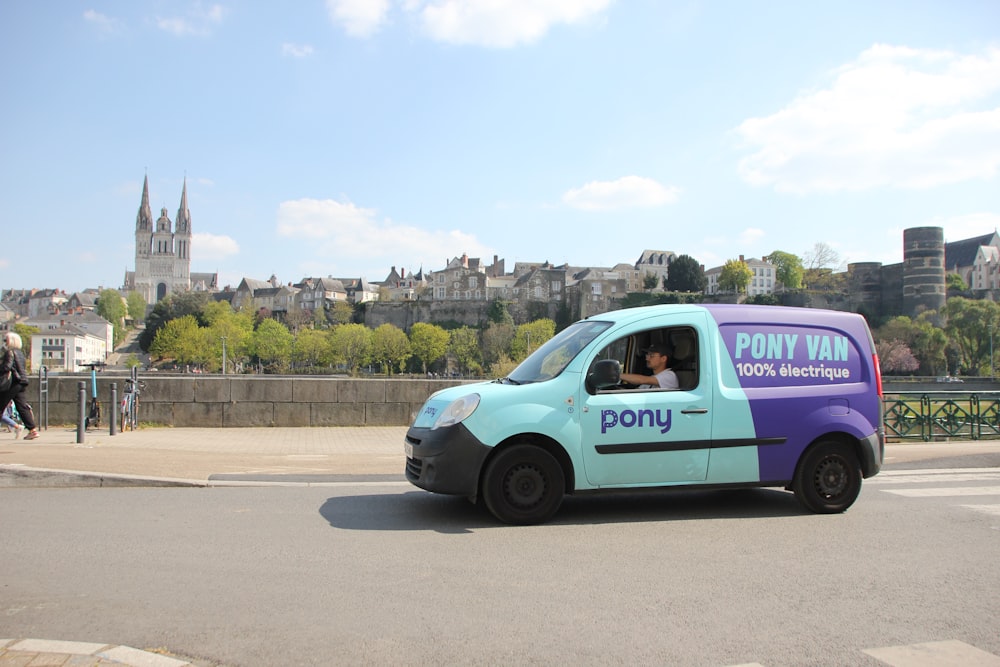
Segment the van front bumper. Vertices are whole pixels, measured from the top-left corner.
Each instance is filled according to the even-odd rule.
[[[477,495],[481,468],[492,448],[484,444],[471,434],[462,423],[433,430],[429,428],[411,427],[406,434],[404,445],[406,456],[405,478],[417,487],[436,493],[467,496],[474,499]]]

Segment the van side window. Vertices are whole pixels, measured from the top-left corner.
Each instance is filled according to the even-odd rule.
[[[689,390],[698,386],[698,343],[696,331],[689,327],[673,327],[643,331],[615,340],[599,352],[594,362],[604,359],[616,359],[621,365],[622,373],[647,375],[652,373],[646,364],[645,352],[651,346],[662,346],[669,351],[667,367],[677,375],[679,390]],[[626,386],[603,390],[611,391],[629,388]]]

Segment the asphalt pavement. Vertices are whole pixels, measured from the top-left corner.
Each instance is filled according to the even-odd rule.
[[[49,427],[36,441],[14,440],[14,434],[0,431],[0,487],[145,486],[323,485],[363,481],[405,481],[403,443],[407,427],[249,428],[147,428],[110,435],[106,428],[80,433],[76,427]],[[0,665],[127,665],[135,667],[200,667],[197,663],[163,653],[104,643],[42,639],[0,639]],[[968,467],[1000,466],[1000,440],[891,443],[887,447],[885,468],[914,466],[932,462],[942,465],[957,465],[956,460],[976,461]]]

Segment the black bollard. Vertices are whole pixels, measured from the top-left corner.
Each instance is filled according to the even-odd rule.
[[[110,428],[109,435],[113,436],[117,434],[117,417],[118,413],[117,390],[117,383],[113,382],[110,385],[111,389],[110,412]]]
[[[78,382],[79,398],[79,408],[77,434],[77,443],[84,443],[85,439],[86,423],[86,382]]]

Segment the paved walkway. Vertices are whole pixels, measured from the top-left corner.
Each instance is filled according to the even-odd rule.
[[[149,428],[110,436],[106,429],[87,432],[80,443],[76,428],[50,427],[36,441],[15,440],[13,434],[0,432],[0,487],[30,486],[215,485],[266,484],[299,485],[326,484],[362,479],[403,482],[405,427],[255,428]],[[127,665],[134,667],[198,667],[198,664],[164,654],[108,644],[38,639],[0,639],[0,667],[28,665],[89,666]],[[885,466],[948,456],[1000,455],[1000,441],[889,444]]]

